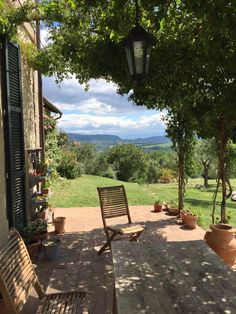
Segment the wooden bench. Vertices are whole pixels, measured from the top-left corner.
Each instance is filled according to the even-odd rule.
[[[156,238],[156,242],[136,243],[119,241],[111,243],[114,269],[115,283],[115,295],[116,299],[114,313],[124,314],[157,313],[202,313],[236,313],[236,275],[202,240],[181,242],[165,242]]]
[[[89,313],[88,306],[88,293],[81,291],[75,291],[56,293],[45,295],[41,287],[36,274],[25,245],[18,232],[15,229],[10,231],[9,239],[5,245],[0,250],[0,291],[7,309],[7,313],[13,314],[14,313],[20,313],[29,295],[31,288],[34,287],[41,301],[36,314],[65,313]]]

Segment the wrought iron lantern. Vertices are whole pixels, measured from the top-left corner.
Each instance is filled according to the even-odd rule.
[[[136,25],[128,34],[122,41],[122,43],[125,48],[126,55],[128,64],[129,73],[132,78],[136,81],[141,81],[147,76],[149,68],[151,52],[151,49],[155,41],[153,36],[146,31],[139,23],[138,5],[136,1]]]

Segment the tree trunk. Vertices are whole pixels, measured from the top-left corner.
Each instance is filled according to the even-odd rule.
[[[222,186],[222,191],[221,208],[220,215],[221,213],[220,222],[222,223],[226,223],[226,204],[227,190],[227,186],[226,167],[226,151],[228,139],[225,128],[225,123],[223,119],[221,121],[220,128],[221,126],[219,144],[220,144],[219,157],[219,179],[221,180]]]
[[[184,201],[185,183],[185,170],[184,155],[184,151],[182,147],[182,145],[180,145],[178,155],[178,193],[178,197],[179,213],[184,207]]]
[[[204,177],[204,187],[207,188],[208,188],[209,184],[208,186],[208,177],[209,169],[209,165],[208,165],[204,163],[203,162],[204,171],[204,175],[203,173]]]

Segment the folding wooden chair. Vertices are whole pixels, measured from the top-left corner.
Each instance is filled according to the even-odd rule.
[[[111,241],[115,239],[117,235],[125,236],[129,236],[131,241],[136,241],[138,237],[143,231],[144,227],[140,225],[132,224],[126,193],[123,185],[119,186],[105,187],[99,187],[97,188],[99,196],[101,211],[102,218],[104,229],[107,239],[107,241],[101,248],[98,252],[99,256],[105,249],[110,246]],[[128,224],[118,225],[113,226],[107,224],[107,220],[111,218],[121,217],[119,216],[127,216],[128,220]]]
[[[9,314],[20,313],[29,295],[31,288],[34,287],[41,301],[36,314],[63,313],[88,313],[87,292],[77,291],[54,293],[45,295],[41,287],[36,274],[25,245],[19,233],[14,228],[10,232],[9,239],[5,245],[0,250],[0,291]]]

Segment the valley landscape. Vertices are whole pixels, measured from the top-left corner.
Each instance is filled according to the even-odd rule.
[[[169,138],[164,135],[162,136],[154,136],[145,138],[127,139],[123,139],[116,135],[102,134],[88,135],[72,133],[66,133],[71,141],[86,142],[95,144],[98,151],[103,151],[104,149],[112,147],[116,145],[123,144],[133,144],[141,148],[146,152],[150,151],[161,150],[171,150],[171,142]]]

